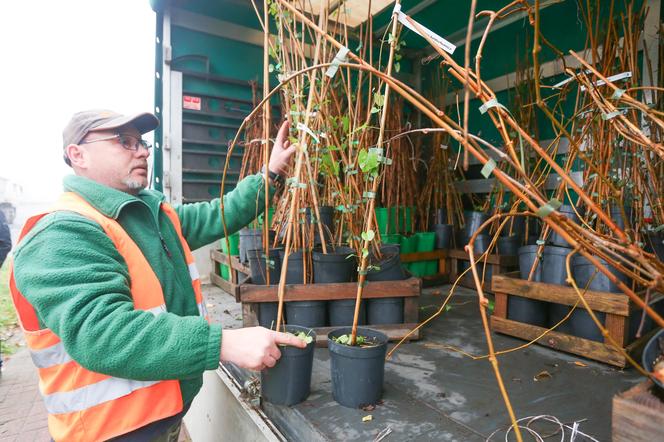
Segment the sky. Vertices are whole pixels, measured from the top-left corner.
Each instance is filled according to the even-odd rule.
[[[108,108],[121,113],[152,112],[154,104],[154,64],[155,16],[147,0],[32,0],[28,1],[4,1],[0,3],[0,52],[2,59],[0,77],[0,176],[23,185],[25,201],[54,201],[62,190],[62,178],[72,171],[62,161],[62,130],[75,112],[93,108]]]

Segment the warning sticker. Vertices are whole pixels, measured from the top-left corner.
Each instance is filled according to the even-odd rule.
[[[201,104],[202,102],[201,97],[192,96],[184,95],[183,98],[183,108],[186,109],[201,111]]]

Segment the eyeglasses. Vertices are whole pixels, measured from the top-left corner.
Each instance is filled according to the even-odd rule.
[[[149,151],[152,147],[152,145],[144,139],[135,137],[136,136],[125,134],[116,134],[108,137],[85,141],[78,143],[81,144],[89,144],[101,141],[106,141],[116,139],[118,139],[119,142],[124,149],[132,151],[138,151],[141,147]]]

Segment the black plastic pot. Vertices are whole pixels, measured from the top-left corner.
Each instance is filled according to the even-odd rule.
[[[352,326],[353,322],[356,299],[345,299],[343,300],[337,300],[329,301],[328,305],[329,321],[329,326]],[[359,325],[366,325],[366,316],[365,301],[363,300],[360,304],[360,311],[358,321]]]
[[[444,208],[440,208],[436,210],[434,224],[447,224],[448,222],[447,214],[447,210]]]
[[[381,246],[380,250],[381,250],[382,259],[378,260],[373,256],[371,260],[372,265],[381,267],[377,270],[373,269],[367,273],[366,279],[369,281],[383,281],[402,280],[406,278],[406,276],[402,268],[400,258],[400,246],[393,244],[386,244]]]
[[[516,256],[521,242],[521,236],[516,234],[509,236],[502,236],[498,238],[497,245],[497,250],[500,255],[509,256]]]
[[[314,250],[312,255],[314,276],[314,283],[328,283],[351,282],[356,274],[357,261],[354,256],[348,257],[356,252],[351,247],[338,247],[333,251],[329,245],[327,255],[319,250]]]
[[[654,365],[658,357],[664,353],[664,328],[658,332],[649,340],[644,349],[642,357],[642,364],[645,370],[651,372],[653,371]],[[653,379],[653,381],[658,388],[660,395],[664,392],[664,383],[657,379]]]
[[[517,252],[519,261],[519,267],[521,279],[527,280],[533,265],[537,257],[537,251],[539,247],[538,245],[527,245],[529,246],[520,247]],[[542,261],[540,260],[531,280],[535,282],[541,282]]]
[[[548,314],[548,327],[552,327],[564,318],[569,312],[571,307],[561,304],[549,303]],[[555,329],[554,331],[567,334],[573,334],[571,324],[572,317],[570,316],[567,320]]]
[[[612,292],[616,293],[621,292],[617,285],[610,281],[608,277],[602,273],[586,258],[582,255],[578,254],[572,258],[572,273],[576,283],[581,290],[586,289],[595,291]],[[624,275],[612,266],[608,266],[609,271],[625,284],[629,284],[629,278]],[[607,266],[606,260],[596,257],[602,265]]]
[[[304,253],[301,251],[291,252],[288,258],[288,262],[286,274],[286,284],[303,284],[306,282],[304,278]],[[280,248],[279,253],[280,264],[284,262],[285,250]]]
[[[571,252],[571,249],[553,246],[545,246],[542,253],[542,261],[541,282],[560,285],[567,285],[566,281],[567,277],[566,264],[567,255]]]
[[[404,319],[403,314],[404,307],[403,306],[404,297],[391,297],[387,298],[371,298],[366,300],[367,304],[367,323],[370,325],[393,324],[398,324],[403,323]]]
[[[358,328],[357,334],[376,341],[376,345],[370,347],[350,346],[337,343],[334,339],[342,335],[351,333],[351,327],[345,327],[333,331],[328,334],[328,347],[330,354],[332,393],[334,399],[343,406],[353,408],[358,408],[378,403],[382,396],[386,350],[388,339],[384,333],[367,328]]]
[[[258,304],[258,317],[259,325],[268,329],[272,329],[276,326],[278,310],[278,302],[264,302]]]
[[[508,308],[507,315],[508,319],[543,327],[547,326],[548,322],[549,303],[542,301],[524,298],[519,296],[510,296],[508,300]]]
[[[513,216],[508,219],[503,228],[501,232],[501,236],[521,235],[525,233],[525,225],[526,217],[520,216]]]
[[[266,369],[261,372],[261,394],[264,400],[273,404],[290,406],[302,402],[309,396],[316,335],[311,329],[294,325],[286,325],[286,331],[293,333],[305,332],[314,339],[303,349],[290,346],[280,346],[281,356],[274,367]]]
[[[269,274],[270,284],[274,285],[278,284],[281,270],[279,249],[270,249],[268,256],[269,261],[266,266],[265,254],[263,249],[258,249],[256,250],[248,250],[247,254],[249,262],[249,266],[251,271],[251,283],[259,285],[265,285],[267,280],[267,274]]]
[[[562,205],[558,210],[561,214],[571,220],[578,225],[579,219],[575,212],[573,207],[569,205]],[[570,247],[569,243],[564,239],[560,235],[553,231],[551,231],[549,239],[549,243],[555,246],[562,247]],[[582,214],[581,208],[578,206],[577,211]]]
[[[330,206],[319,206],[318,209],[321,220],[317,220],[315,216],[315,211],[311,208],[306,208],[306,216],[307,222],[311,224],[313,220],[314,230],[314,243],[317,245],[321,244],[320,234],[318,227],[318,221],[322,224],[324,237],[326,241],[330,241],[332,238],[334,230],[334,208]]]
[[[464,236],[467,238],[471,237],[479,228],[483,223],[487,221],[489,217],[487,213],[475,211],[464,211],[464,219],[465,223],[464,230]]]
[[[248,250],[254,250],[263,248],[262,233],[262,229],[250,229],[245,227],[239,231],[239,258],[242,263],[246,263],[248,260]],[[271,241],[274,237],[274,232],[270,231],[269,237]]]
[[[605,275],[598,270],[588,259],[581,255],[577,254],[572,259],[572,273],[578,287],[582,290],[586,289],[588,290],[608,292],[620,292],[620,289]],[[581,306],[577,306],[576,310],[572,315],[570,319],[570,323],[573,335],[584,338],[600,342],[604,341],[600,331],[586,310]],[[624,275],[611,266],[609,266],[609,270],[624,283],[629,284],[629,279]],[[604,324],[605,320],[605,313],[597,312],[596,315],[599,321]],[[606,261],[598,256],[598,259],[602,265],[606,265]]]
[[[487,264],[485,268],[484,259],[479,259],[482,254],[487,251],[490,245],[492,237],[487,234],[480,234],[476,236],[473,248],[474,258],[479,261],[476,264],[478,272],[480,278],[482,278],[482,273],[484,270],[483,283],[487,283],[490,284],[493,268],[492,264]],[[459,271],[462,272],[470,267],[469,261],[461,260],[459,261],[460,267]]]
[[[450,247],[453,234],[453,226],[450,224],[436,224],[434,229],[436,236],[436,249],[449,249]]]
[[[632,210],[631,206],[624,206],[624,210],[626,219],[624,219],[622,210],[621,210],[620,206],[615,205],[610,207],[610,216],[612,220],[619,228],[623,230],[627,227],[627,228],[631,228],[633,219],[632,214]]]
[[[653,231],[647,231],[645,239],[645,250],[656,255],[660,261],[664,261],[664,231],[655,232]]]
[[[326,324],[326,301],[290,301],[285,304],[286,308],[286,314],[289,324],[297,325],[314,328],[319,327],[324,327]]]

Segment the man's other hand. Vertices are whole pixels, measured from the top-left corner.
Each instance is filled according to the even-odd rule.
[[[273,331],[262,327],[251,327],[232,330],[224,330],[222,334],[221,354],[220,358],[222,362],[231,362],[241,367],[256,371],[266,368],[273,367],[281,356],[281,352],[278,347],[280,344],[302,348],[306,347],[306,343],[292,334]]]
[[[272,172],[277,174],[283,176],[286,172],[290,158],[295,151],[295,146],[290,144],[288,137],[290,124],[288,121],[284,121],[278,132],[271,154],[269,161],[268,169]]]

